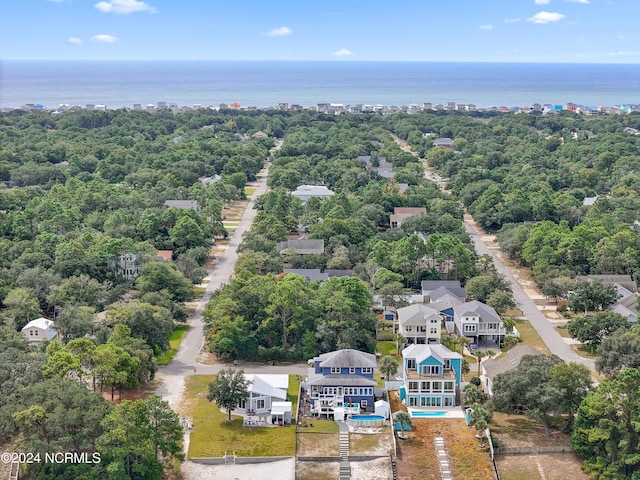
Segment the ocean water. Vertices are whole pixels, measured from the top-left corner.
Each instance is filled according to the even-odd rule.
[[[321,103],[402,105],[453,102],[481,107],[500,106],[529,106],[535,103],[561,104],[569,102],[589,106],[610,106],[624,104],[640,104],[640,65],[620,64],[556,64],[392,62],[265,62],[137,61],[41,61],[5,60],[0,62],[0,107],[18,107],[27,103],[39,103],[54,109],[60,104],[106,104],[108,108],[152,104],[162,101],[179,105],[214,105],[237,102],[242,106],[268,107],[283,102],[307,107]]]

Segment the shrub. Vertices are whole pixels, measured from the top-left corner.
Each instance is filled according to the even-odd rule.
[[[568,303],[566,299],[562,299],[557,302],[557,309],[556,307],[557,312],[561,313],[567,312],[568,308]]]

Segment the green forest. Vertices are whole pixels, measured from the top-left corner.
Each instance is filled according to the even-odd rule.
[[[627,275],[640,280],[640,137],[624,132],[625,127],[640,128],[640,114],[587,116],[564,112],[555,115],[472,112],[425,112],[414,115],[329,115],[310,112],[203,110],[191,112],[69,112],[55,118],[45,112],[12,111],[0,117],[0,442],[11,441],[22,451],[70,450],[103,454],[96,465],[28,465],[23,478],[159,478],[179,461],[179,422],[161,399],[113,403],[123,388],[139,388],[155,377],[158,356],[168,349],[173,327],[189,318],[184,303],[195,298],[212,245],[226,236],[221,212],[226,205],[245,197],[245,182],[254,180],[278,139],[283,145],[270,157],[269,191],[256,201],[257,218],[242,242],[233,280],[215,294],[205,310],[207,344],[212,352],[225,359],[305,360],[321,352],[349,347],[374,353],[376,324],[373,296],[401,306],[401,296],[416,289],[424,278],[460,280],[470,296],[501,310],[509,302],[509,287],[486,259],[477,256],[461,221],[466,210],[487,232],[496,233],[502,252],[529,270],[546,296],[562,301],[581,287],[575,276],[592,274]],[[596,343],[598,369],[607,379],[577,409],[573,445],[596,478],[627,478],[640,469],[637,438],[640,404],[623,400],[624,388],[635,388],[640,360],[640,331],[612,320],[607,334]],[[40,317],[55,319],[59,338],[33,350],[19,332],[30,321]],[[324,241],[324,252],[302,256],[277,246],[290,235]],[[325,185],[336,195],[303,203],[287,193],[302,184]],[[312,283],[299,274],[283,274],[284,269],[350,270],[352,275]],[[391,229],[390,217],[395,207],[424,207],[427,211]],[[616,414],[601,398],[619,398],[628,421],[602,425],[597,418]],[[425,167],[446,180],[446,194],[424,176]],[[145,427],[155,415],[163,422],[162,438]],[[433,147],[433,139],[453,138],[453,148]],[[393,179],[378,174],[380,165],[392,165]],[[166,201],[189,201],[190,208],[165,206]],[[170,250],[172,261],[160,261],[157,251]],[[398,142],[406,142],[418,155],[401,150]],[[607,306],[606,297],[594,310]]]

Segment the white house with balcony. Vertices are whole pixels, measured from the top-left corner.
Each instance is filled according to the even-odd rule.
[[[408,344],[435,344],[440,343],[442,318],[438,311],[431,307],[423,304],[413,304],[397,310],[398,328],[398,333],[405,337]]]
[[[468,338],[470,344],[480,345],[481,341],[484,346],[497,348],[503,345],[506,334],[506,330],[503,321],[493,308],[481,302],[476,300],[452,307],[455,329],[455,333]]]
[[[276,412],[281,413],[282,407],[282,402],[286,402],[288,385],[289,378],[287,374],[244,374],[245,379],[250,382],[248,389],[249,393],[249,397],[239,403],[233,413],[245,416],[267,417],[272,416],[274,407],[278,407]],[[288,416],[290,421],[291,415]]]

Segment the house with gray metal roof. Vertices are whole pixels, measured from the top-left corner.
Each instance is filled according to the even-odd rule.
[[[285,251],[289,251],[294,254],[305,255],[324,253],[324,239],[315,239],[311,240],[307,239],[290,240],[290,239],[282,242],[278,242],[277,246],[278,250],[281,254]]]
[[[412,344],[440,344],[442,319],[438,311],[430,306],[423,304],[413,304],[408,306],[397,309],[398,327],[398,332],[407,339],[407,343]]]
[[[336,412],[351,414],[356,414],[362,411],[374,411],[374,389],[378,382],[372,377],[377,366],[375,355],[352,349],[343,349],[322,354],[309,361],[311,366],[308,375],[308,383],[310,390],[310,400],[314,414],[333,417]]]
[[[310,198],[315,197],[323,199],[328,198],[336,194],[325,186],[309,185],[299,185],[295,191],[291,192],[291,195],[300,199],[303,203],[307,202]]]
[[[498,359],[487,359],[482,362],[482,372],[481,379],[483,388],[486,394],[493,396],[493,383],[497,374],[505,373],[516,368],[520,363],[522,359],[525,355],[541,355],[540,352],[525,344],[519,344],[508,351],[506,355]]]
[[[455,330],[456,334],[467,337],[470,344],[478,344],[482,340],[484,346],[491,347],[498,347],[503,345],[506,332],[502,319],[493,308],[481,302],[476,300],[465,303],[453,307],[453,314]]]

